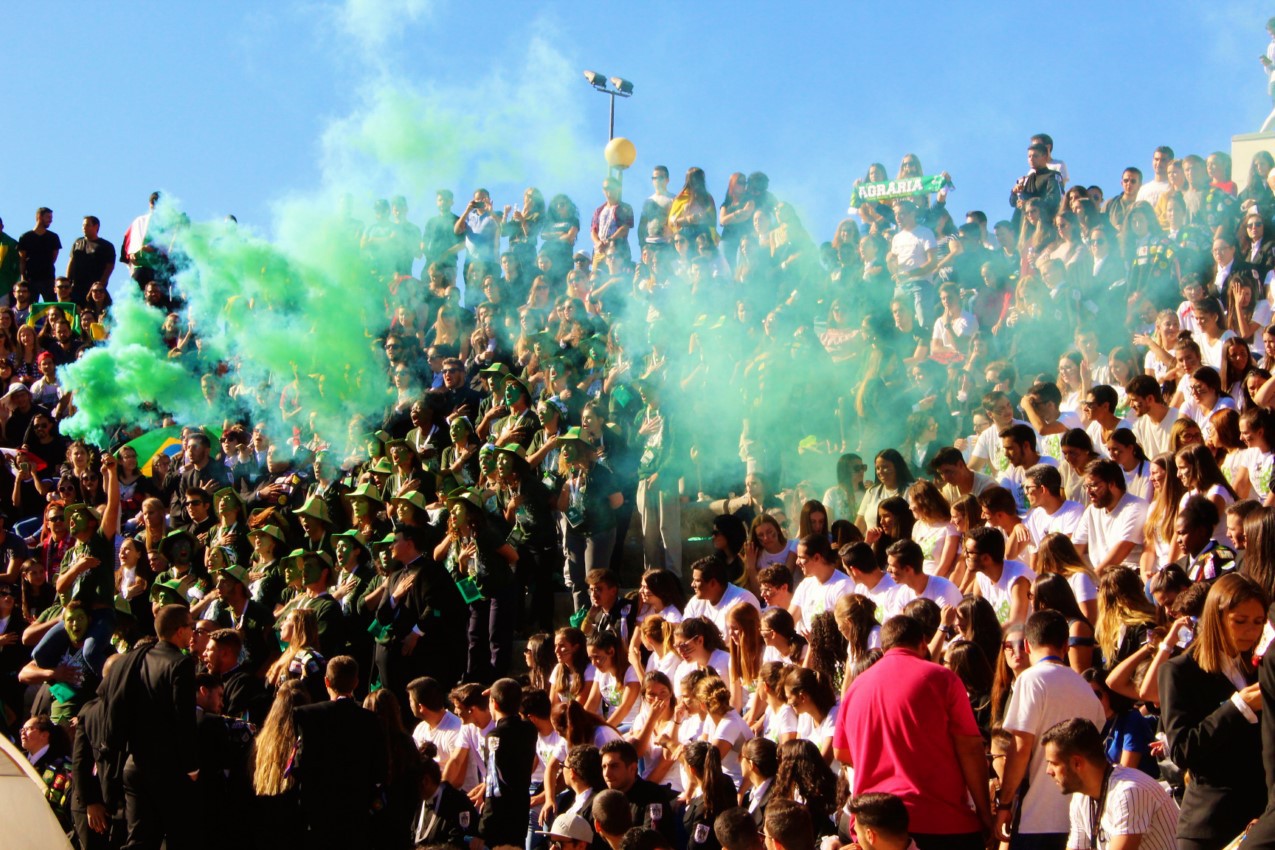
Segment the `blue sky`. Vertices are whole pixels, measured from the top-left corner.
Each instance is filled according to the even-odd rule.
[[[104,235],[116,243],[153,188],[167,189],[198,219],[235,213],[241,222],[269,233],[277,229],[280,199],[312,197],[316,187],[353,194],[357,205],[398,192],[408,195],[418,222],[432,211],[432,189],[449,184],[462,194],[486,184],[498,205],[517,202],[525,185],[569,193],[587,210],[599,203],[608,101],[588,88],[580,72],[588,68],[634,80],[636,96],[617,105],[617,133],[635,141],[639,157],[628,180],[629,200],[646,193],[651,165],[668,164],[676,182],[689,165],[703,166],[719,201],[731,170],[768,172],[774,193],[795,202],[814,237],[827,240],[844,212],[852,181],[877,159],[893,173],[905,152],[917,152],[927,173],[949,170],[957,187],[949,202],[957,214],[976,207],[1003,218],[1009,187],[1025,169],[1024,148],[1032,132],[1049,131],[1074,178],[1114,191],[1125,164],[1148,168],[1154,146],[1169,143],[1179,154],[1229,149],[1231,134],[1255,131],[1270,108],[1257,59],[1268,41],[1262,27],[1272,9],[1259,3],[924,4],[894,3],[652,3],[604,5],[374,0],[281,3],[53,3],[16,5],[6,11],[7,133],[0,134],[0,211],[12,236],[29,228],[36,206],[49,205],[67,247],[85,213],[101,217]]]

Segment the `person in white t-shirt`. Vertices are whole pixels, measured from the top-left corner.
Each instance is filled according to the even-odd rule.
[[[584,704],[587,710],[603,715],[610,724],[623,732],[630,728],[637,716],[641,681],[637,670],[629,661],[626,646],[613,631],[596,631],[589,637],[588,646],[589,657],[596,670],[592,688]]]
[[[1057,611],[1045,610],[1032,614],[1027,620],[1024,631],[1025,647],[1032,665],[1016,677],[1002,727],[1013,736],[1003,771],[996,815],[996,836],[1002,841],[1013,841],[1010,832],[1012,803],[1026,780],[1027,789],[1019,803],[1015,834],[1030,838],[1036,846],[1061,846],[1069,829],[1069,802],[1048,779],[1041,740],[1046,732],[1060,722],[1076,718],[1088,720],[1096,726],[1105,724],[1104,709],[1089,684],[1065,663],[1069,632],[1066,618]]]
[[[971,528],[964,538],[966,565],[975,575],[975,595],[985,598],[991,605],[1001,623],[1022,622],[1030,609],[1028,596],[1031,584],[1035,579],[1035,573],[1022,562],[1004,559],[1005,540],[1000,531],[989,526]]]
[[[738,790],[744,776],[738,759],[743,745],[754,737],[754,733],[731,704],[730,688],[722,678],[710,675],[699,682],[695,691],[696,698],[707,711],[709,728],[707,740],[716,747],[721,758],[721,768],[734,782]]]
[[[729,581],[725,562],[714,556],[698,559],[691,565],[692,573],[691,587],[695,595],[687,603],[683,611],[684,618],[705,617],[715,624],[723,636],[727,628],[726,614],[733,605],[742,603],[751,605],[760,611],[761,605],[753,594]]]
[[[1130,380],[1126,387],[1127,397],[1131,410],[1136,416],[1132,429],[1137,440],[1147,455],[1153,457],[1170,450],[1170,433],[1172,426],[1180,417],[1179,410],[1165,404],[1158,381],[1150,375],[1139,375]]]
[[[673,674],[672,681],[676,691],[680,694],[689,675],[698,670],[710,670],[725,679],[730,679],[730,658],[722,635],[709,619],[701,617],[687,617],[675,628],[674,647],[682,661]]]
[[[1030,507],[1023,490],[1026,470],[1038,464],[1058,466],[1057,459],[1039,453],[1037,433],[1028,425],[1015,424],[1001,432],[1000,441],[1008,465],[1001,473],[997,484],[1009,491],[1013,497],[1017,515],[1024,516],[1029,511]]]
[[[447,710],[448,692],[438,681],[430,677],[418,677],[407,684],[410,711],[419,721],[412,731],[412,736],[419,749],[426,742],[432,742],[437,752],[436,758],[443,772],[443,780],[466,793],[479,783],[479,761],[472,749],[473,737],[459,716]]]
[[[837,699],[830,683],[812,669],[794,666],[786,675],[784,685],[788,703],[798,714],[798,737],[813,742],[826,760],[831,760],[837,708]]]
[[[1135,845],[1141,850],[1177,850],[1177,824],[1180,808],[1166,789],[1141,769],[1111,764],[1106,756],[1104,737],[1097,727],[1087,719],[1071,718],[1060,722],[1047,730],[1041,738],[1046,773],[1069,800],[1069,832],[1066,846],[1072,850],[1114,850]]]
[[[994,390],[985,394],[982,399],[983,410],[993,423],[979,435],[972,451],[969,468],[976,472],[985,470],[994,478],[999,478],[1010,466],[999,433],[1013,425],[1030,425],[1025,421],[1017,419],[1013,416],[1013,406],[1009,396],[1005,392]]]
[[[1265,499],[1271,492],[1271,486],[1275,478],[1275,419],[1263,408],[1251,406],[1240,415],[1239,434],[1242,442],[1247,446],[1242,462],[1246,471],[1251,497],[1260,501]]]
[[[852,582],[851,592],[869,598],[876,604],[881,620],[900,612],[904,603],[898,600],[899,588],[893,580],[880,566],[875,553],[871,546],[862,542],[844,545],[840,552],[840,562]]]
[[[916,598],[925,598],[935,602],[941,609],[952,608],[959,604],[963,597],[958,587],[947,579],[940,576],[926,574],[923,569],[923,552],[918,544],[910,540],[902,540],[892,543],[887,552],[888,563],[887,572],[898,587],[898,598],[904,605]]]
[[[811,622],[816,615],[833,609],[837,599],[853,591],[853,583],[849,577],[836,569],[837,557],[833,554],[830,542],[825,535],[809,535],[798,542],[797,564],[805,572],[805,578],[798,584],[789,607],[800,634],[809,635]]]
[[[1084,509],[1079,503],[1064,498],[1062,490],[1063,484],[1059,468],[1039,463],[1025,472],[1024,491],[1031,509],[1024,521],[1037,549],[1041,541],[1047,534],[1057,532],[1071,536],[1083,515]]]
[[[1118,464],[1109,460],[1094,460],[1085,468],[1084,487],[1089,503],[1075,532],[1074,541],[1081,554],[1086,556],[1097,574],[1114,565],[1122,564],[1137,570],[1145,541],[1144,529],[1148,506],[1146,502],[1125,492],[1126,481],[1124,472]]]

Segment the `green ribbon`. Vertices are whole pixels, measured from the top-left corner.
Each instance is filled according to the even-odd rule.
[[[854,209],[868,202],[881,202],[938,192],[946,186],[950,185],[950,181],[942,175],[928,175],[880,182],[862,183],[855,186],[851,196],[850,207]]]

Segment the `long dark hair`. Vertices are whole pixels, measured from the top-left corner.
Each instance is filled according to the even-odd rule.
[[[901,492],[913,483],[914,478],[908,465],[900,452],[893,448],[887,448],[878,452],[875,459],[880,460],[886,460],[892,464],[896,473],[896,487]]]
[[[773,790],[779,799],[796,799],[798,794],[809,810],[813,822],[821,823],[829,818],[836,807],[836,776],[824,761],[816,745],[808,740],[799,738],[782,743],[778,748],[779,766]]]
[[[1088,623],[1075,598],[1074,592],[1066,578],[1056,573],[1042,573],[1036,579],[1032,589],[1033,597],[1033,611],[1052,610],[1059,612],[1067,619],[1068,623],[1078,620]]]
[[[957,606],[958,620],[967,625],[962,629],[965,638],[977,643],[991,662],[1001,654],[1002,629],[994,609],[987,600],[980,596],[966,595]]]
[[[682,758],[690,770],[698,775],[701,788],[703,792],[704,807],[703,816],[706,823],[712,824],[718,814],[737,805],[735,785],[729,776],[724,773],[721,766],[721,757],[715,745],[702,741],[696,741],[687,745]]]

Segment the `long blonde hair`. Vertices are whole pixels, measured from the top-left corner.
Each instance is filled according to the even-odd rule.
[[[1115,661],[1123,627],[1135,627],[1139,625],[1155,625],[1155,608],[1146,597],[1138,571],[1117,567],[1104,571],[1098,585],[1098,616],[1095,630],[1098,643],[1108,664]]]
[[[1098,575],[1084,562],[1069,536],[1056,532],[1046,534],[1039,544],[1034,565],[1038,574],[1054,573],[1067,578],[1079,573],[1087,575],[1097,587],[1099,582]]]
[[[272,686],[278,688],[286,678],[292,661],[299,652],[306,648],[316,647],[318,643],[318,629],[317,618],[313,609],[294,608],[285,615],[285,622],[291,622],[293,631],[288,646],[267,671],[266,680]]]
[[[1146,529],[1154,534],[1163,542],[1173,541],[1177,513],[1185,488],[1177,477],[1174,453],[1164,453],[1155,457],[1151,462],[1164,471],[1164,479],[1154,496],[1147,514]]]
[[[1224,673],[1227,660],[1236,658],[1241,654],[1232,639],[1224,621],[1225,615],[1241,605],[1250,601],[1258,601],[1264,612],[1269,605],[1265,591],[1254,581],[1238,573],[1233,573],[1220,577],[1209,590],[1199,622],[1196,638],[1189,650],[1202,670],[1209,673]]]
[[[310,703],[308,692],[299,681],[290,681],[279,688],[267,717],[253,743],[250,757],[254,792],[259,796],[272,796],[282,794],[296,785],[295,776],[289,773],[288,769],[295,753],[298,737],[293,718],[294,708]]]
[[[658,650],[658,656],[663,657],[674,650],[673,646],[675,627],[659,615],[652,615],[645,618],[639,627],[642,633]]]
[[[761,620],[759,610],[751,605],[734,605],[727,613],[728,625],[733,625],[740,631],[739,641],[728,641],[730,661],[730,674],[732,681],[741,680],[744,686],[754,686],[758,678],[765,648],[761,635]]]

